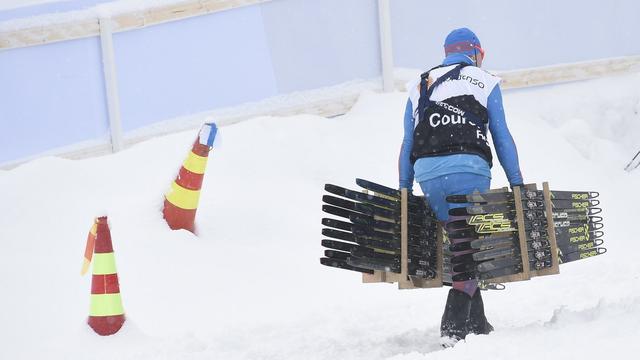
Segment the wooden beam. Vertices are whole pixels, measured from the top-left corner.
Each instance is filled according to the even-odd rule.
[[[502,89],[513,89],[584,80],[613,75],[637,72],[640,72],[640,56],[629,56],[622,57],[599,59],[581,62],[561,64],[516,70],[502,71],[489,71],[500,77],[502,80],[500,85]],[[419,76],[420,70],[410,71],[401,71],[396,75],[395,84],[397,91],[406,91],[406,84]]]
[[[112,16],[113,32],[121,32],[188,18],[205,15],[235,8],[262,3],[271,0],[186,0],[174,4],[152,7],[145,10],[141,10],[116,13]],[[27,25],[38,20],[31,17],[24,27],[11,30],[0,31],[0,50],[46,44],[54,42],[98,36],[100,32],[99,19],[94,9],[77,12],[78,13],[86,12],[87,16],[79,16],[75,19],[64,20],[54,24],[52,19],[49,24],[34,26]],[[55,19],[55,15],[42,16]]]
[[[380,52],[382,69],[381,69],[383,84],[383,92],[390,92],[394,91],[394,82],[393,67],[394,67],[391,30],[390,9],[390,0],[378,0],[378,9]]]
[[[527,242],[524,220],[524,211],[522,203],[521,190],[519,186],[515,186],[513,190],[514,201],[516,209],[516,219],[518,226],[518,236],[521,260],[523,267],[522,272],[515,274],[489,279],[488,281],[495,283],[502,283],[520,281],[529,280],[531,276],[530,268],[527,250]],[[529,185],[525,185],[525,187],[535,191],[536,187],[534,183]]]
[[[562,64],[550,66],[511,71],[497,72],[497,75],[502,78],[501,87],[504,89],[511,89],[574,81],[583,80],[612,75],[633,72],[640,72],[640,56],[628,56],[630,57],[613,58],[566,64]]]
[[[100,33],[102,62],[106,96],[107,100],[112,152],[117,152],[123,149],[123,134],[120,109],[120,103],[117,82],[117,75],[113,43],[112,28],[112,23],[110,18],[100,18]]]
[[[533,275],[539,276],[559,274],[559,260],[556,236],[555,233],[555,225],[553,217],[553,207],[551,197],[551,193],[548,182],[543,182],[543,189],[546,213],[547,224],[547,232],[551,249],[552,263],[551,267],[535,271]]]

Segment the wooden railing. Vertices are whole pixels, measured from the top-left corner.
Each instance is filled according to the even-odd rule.
[[[39,19],[29,19],[13,21],[11,27],[0,26],[0,50],[38,45],[61,41],[97,36],[100,34],[99,20],[101,11],[94,8],[88,10],[76,11],[73,16],[61,15],[49,15],[43,16]],[[271,0],[187,0],[173,4],[153,7],[143,10],[135,10],[123,12],[117,12],[105,17],[110,17],[113,24],[113,32],[120,32],[187,18],[214,13],[234,8],[266,2]],[[108,12],[108,5],[105,5],[105,11]],[[37,21],[39,25],[30,25]]]
[[[496,74],[502,78],[502,82],[501,86],[505,89],[519,88],[574,81],[633,72],[640,72],[640,56],[625,57],[596,60],[576,63],[564,64],[518,70],[499,72]]]

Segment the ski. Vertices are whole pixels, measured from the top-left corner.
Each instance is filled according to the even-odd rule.
[[[396,222],[388,221],[388,219],[378,218],[365,215],[350,215],[349,219],[352,223],[360,225],[367,227],[371,227],[387,231],[400,232],[400,224]],[[425,230],[435,231],[437,225],[434,223],[427,223],[425,224],[415,223],[408,224],[410,234],[411,233],[418,232]]]
[[[587,249],[583,249],[566,253],[559,253],[559,259],[560,263],[566,263],[600,255],[606,253],[606,248],[598,247]],[[521,265],[518,265],[514,267],[510,267],[508,258],[506,258],[492,264],[488,262],[489,264],[483,266],[483,268],[488,268],[493,265],[500,266],[504,263],[506,267],[510,269],[502,272],[495,272],[492,270],[485,272],[480,272],[479,277],[481,279],[488,279],[500,276],[515,274],[522,271]],[[546,259],[543,261],[537,260],[533,263],[533,267],[537,270],[550,266],[550,259]],[[519,257],[514,257],[512,261],[520,264]],[[544,263],[544,267],[540,265]],[[478,266],[482,265],[487,263],[483,263]],[[531,256],[529,260],[532,261]],[[515,273],[511,271],[516,270]]]
[[[335,259],[342,260],[346,260],[352,255],[348,252],[344,252],[333,250],[325,250],[324,253],[325,257]]]
[[[350,256],[345,260],[348,265],[358,268],[362,268],[366,269],[397,273],[401,273],[401,265],[399,260],[389,260],[378,258],[362,258]],[[423,276],[432,273],[432,270],[428,267],[428,263],[423,261],[421,265],[414,259],[408,259],[409,271],[409,275],[418,276]]]
[[[395,261],[400,262],[400,255],[392,254],[381,253],[373,251],[367,248],[357,248],[351,250],[349,254],[353,257],[360,258],[365,258],[380,259],[388,261]]]
[[[484,273],[506,267],[515,266],[521,264],[521,258],[512,257],[508,258],[491,261],[484,262],[477,265],[477,272]]]
[[[330,184],[325,184],[325,191],[340,196],[353,200],[389,209],[395,209],[399,208],[399,201],[393,200],[359,192],[347,189],[336,185]]]
[[[512,275],[522,272],[522,267],[520,255],[516,253],[512,256],[508,256],[493,260],[483,262],[477,265],[476,271],[469,271],[453,275],[452,280],[457,281],[462,281],[476,278],[480,280],[487,280],[503,276]],[[567,253],[566,254],[560,253],[559,258],[560,263],[565,263],[597,256],[606,253],[606,248],[598,247],[588,249],[584,249]],[[545,252],[533,257],[529,253],[530,266],[537,270],[543,269],[551,266],[550,254]],[[464,269],[462,267],[457,269]]]
[[[341,251],[350,253],[354,251],[359,251],[371,254],[370,256],[376,256],[373,254],[399,255],[401,251],[391,251],[380,249],[371,248],[356,244],[348,243],[343,242],[335,240],[324,239],[320,242],[322,246],[327,248]]]
[[[401,191],[363,179],[359,178],[356,178],[356,184],[361,187],[368,190],[388,196],[400,199],[401,195]]]
[[[502,203],[512,201],[514,200],[513,192],[494,192],[492,193],[477,193],[458,195],[451,195],[447,196],[446,200],[451,203]],[[598,192],[576,191],[554,191],[550,191],[551,199],[560,200],[588,200],[597,198],[599,194]],[[523,189],[521,192],[523,200],[544,200],[543,190],[533,190]]]
[[[400,241],[380,238],[377,234],[369,234],[365,233],[359,234],[355,234],[330,228],[322,228],[322,234],[330,238],[355,243],[359,245],[382,251],[395,252],[400,250]],[[420,254],[432,254],[435,250],[435,244],[427,239],[420,237],[410,237],[408,246],[411,253]]]
[[[598,229],[591,226],[593,225],[588,223],[582,225],[571,227],[560,227],[555,229],[555,233],[557,241],[561,241],[566,238],[569,242],[574,241],[579,241],[582,237],[595,238],[599,238],[603,236],[604,232],[600,230],[602,228],[602,224],[598,223]]]
[[[324,257],[320,259],[320,263],[323,265],[336,268],[353,271],[363,273],[369,274],[373,274],[374,272],[373,270],[362,268],[355,267],[347,264],[346,260],[335,259]]]
[[[388,221],[365,215],[353,215],[348,218],[354,224],[360,225],[362,226],[375,228],[388,231],[400,232],[400,225],[396,222]]]
[[[473,249],[486,250],[494,247],[503,246],[507,244],[513,244],[518,242],[518,238],[517,234],[511,234],[513,235],[494,237],[489,237],[480,239],[476,239],[469,242],[469,247]]]
[[[360,258],[350,257],[345,261],[350,265],[356,267],[395,273],[400,273],[400,264],[379,259],[365,258]]]
[[[498,217],[493,219],[484,218],[481,222],[472,218],[467,219],[458,220],[447,223],[446,227],[447,231],[474,230],[478,233],[495,233],[517,231],[518,224],[514,219]],[[588,220],[577,220],[561,219],[554,221],[555,228],[575,227],[587,225],[593,230],[598,230],[603,229],[602,218],[598,216],[594,216]],[[525,221],[525,230],[545,230],[547,226],[547,219],[538,219],[540,220]]]
[[[450,250],[455,252],[475,249],[480,251],[485,250],[512,245],[518,243],[518,238],[514,233],[513,235],[500,237],[490,237],[459,243],[449,245]],[[582,237],[581,239],[577,239],[571,242],[564,238],[559,241],[557,239],[557,246],[566,252],[571,252],[592,247],[603,245],[603,240],[599,238]],[[548,244],[548,240],[546,236],[533,241],[527,240],[527,246],[531,249],[535,250],[539,247],[538,242],[544,245]]]
[[[400,219],[399,211],[392,210],[344,199],[339,198],[329,195],[323,195],[323,202],[329,205],[323,205],[322,210],[330,214],[346,218],[353,216],[363,215],[373,217],[373,220],[378,220],[399,223]],[[424,226],[435,225],[437,220],[430,218],[423,213],[411,213],[410,211],[408,221],[411,225]]]
[[[565,220],[572,221],[583,221],[600,222],[604,219],[596,214],[589,215],[586,209],[580,209],[577,211],[553,211],[552,216],[555,221],[561,221]],[[505,219],[515,220],[516,216],[515,212],[503,212],[501,213],[494,213],[474,215],[469,216],[466,222],[469,224],[473,224]],[[546,214],[545,210],[524,210],[524,218],[529,221],[539,221],[546,220]]]
[[[600,239],[592,239],[587,241],[579,243],[575,243],[558,245],[558,249],[563,253],[567,253],[567,254],[590,249],[602,246],[604,244],[604,240]]]
[[[594,247],[596,248],[578,250],[578,251],[567,253],[559,253],[559,259],[561,263],[566,263],[578,260],[586,259],[587,258],[597,256],[606,253],[607,249],[602,247]]]
[[[630,172],[635,169],[639,167],[640,167],[640,152],[639,150],[629,163],[625,166],[624,170],[628,172]]]
[[[564,236],[556,237],[558,244],[563,243],[569,244],[585,242],[586,241],[598,239],[602,238],[604,235],[604,231],[597,230],[579,234],[567,234]]]
[[[325,226],[331,227],[339,230],[343,230],[348,232],[352,232],[353,226],[354,224],[338,220],[327,218],[322,218],[321,223]]]
[[[512,202],[507,202],[505,203],[498,203],[479,205],[473,205],[465,207],[453,208],[449,210],[449,215],[456,216],[463,216],[484,214],[510,212],[515,212],[515,204]],[[574,209],[578,210],[596,207],[601,203],[598,199],[592,199],[588,200],[577,201],[569,200],[551,200],[553,209],[556,211],[569,211]],[[538,200],[523,200],[523,206],[525,210],[545,210],[545,205],[544,201]]]
[[[390,241],[394,241],[399,239],[399,232],[395,232],[380,231],[377,228],[360,225],[333,219],[327,218],[323,218],[321,222],[323,225],[340,230],[351,232],[357,236],[359,235],[364,236],[368,235],[382,240]]]
[[[555,228],[555,232],[556,238],[582,236],[601,237],[604,233],[600,230],[604,227],[603,223],[577,222],[564,224]],[[449,230],[447,234],[450,240],[470,239],[471,240],[485,238],[488,234],[513,233],[513,237],[518,235],[514,233],[518,230],[509,224],[505,227],[502,223],[500,227],[492,226],[485,227],[482,233],[478,232],[475,227],[470,227],[453,230]],[[532,223],[525,227],[529,238],[535,239],[541,236],[546,236],[546,227],[542,226],[534,227]]]
[[[480,275],[484,273],[496,270],[501,268],[519,265],[522,263],[521,256],[517,256],[503,257],[481,262],[479,263],[473,264],[474,266],[465,268],[461,267],[452,269],[456,272],[471,272],[475,271]],[[539,270],[547,267],[551,267],[551,254],[546,253],[536,257],[529,256],[530,267]],[[458,271],[460,270],[467,270],[465,271]]]
[[[507,247],[503,247],[477,252],[471,254],[474,261],[484,261],[504,257],[520,257],[520,251],[517,246],[509,246]],[[547,243],[547,246],[542,247],[542,246],[535,249],[526,249],[531,261],[532,260],[539,260],[545,256],[545,254],[549,253],[550,247]]]
[[[359,203],[344,199],[339,198],[329,195],[323,195],[323,202],[332,206],[337,207],[348,210],[352,212],[364,214],[364,215],[375,216],[388,219],[397,220],[399,215],[394,211],[373,206],[367,204]]]
[[[401,191],[381,185],[364,179],[356,178],[356,184],[365,189],[371,191],[375,193],[382,194],[386,196],[391,197],[399,201],[401,197]],[[414,204],[421,205],[426,209],[426,204],[423,197],[411,195],[413,194],[409,194],[408,198],[409,202]]]

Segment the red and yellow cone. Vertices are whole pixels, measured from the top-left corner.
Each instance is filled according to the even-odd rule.
[[[217,131],[216,123],[205,123],[201,129],[198,138],[194,143],[191,151],[182,166],[176,179],[165,196],[163,215],[169,226],[172,230],[185,229],[195,233],[195,218],[200,196],[200,192],[209,154],[211,150]]]
[[[86,273],[93,258],[93,271],[91,292],[90,311],[88,322],[89,326],[97,333],[104,336],[115,334],[122,326],[125,320],[124,312],[121,299],[118,278],[110,232],[106,216],[96,219],[88,236],[84,262],[82,270],[82,274]]]

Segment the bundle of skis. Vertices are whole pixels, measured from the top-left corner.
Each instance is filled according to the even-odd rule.
[[[356,191],[326,183],[322,210],[336,218],[322,218],[324,238],[321,243],[326,249],[320,261],[323,265],[372,275],[363,276],[363,282],[398,282],[399,288],[435,287],[475,278],[490,288],[497,283],[526,280],[532,277],[559,273],[559,264],[588,258],[605,253],[603,245],[603,222],[598,192],[570,191],[552,191],[545,182],[541,191],[534,185],[478,193],[448,196],[447,201],[451,204],[450,217],[443,229],[423,197],[406,193],[362,179],[355,179],[363,191]]]
[[[325,184],[325,189],[329,194],[323,196],[323,211],[336,217],[322,219],[322,234],[328,238],[321,241],[322,246],[327,249],[320,261],[323,265],[370,274],[376,271],[399,274],[402,270],[402,251],[401,246],[402,210],[401,192],[363,179],[355,179],[357,183],[364,191],[356,191],[330,184]],[[407,195],[406,226],[407,231],[406,248],[407,276],[425,279],[433,279],[439,271],[437,267],[438,260],[437,251],[438,238],[437,233],[438,229],[435,216],[426,204],[423,197]]]
[[[526,273],[527,277],[557,273],[558,264],[569,262],[602,254],[607,251],[602,245],[603,225],[597,192],[585,192],[538,190],[533,187],[515,188],[514,192],[507,191],[448,196],[447,201],[458,207],[450,210],[450,220],[445,226],[450,244],[449,252],[445,252],[444,272],[452,275],[451,280],[458,281],[476,278],[486,280],[512,275]],[[545,269],[551,270],[545,273]]]

